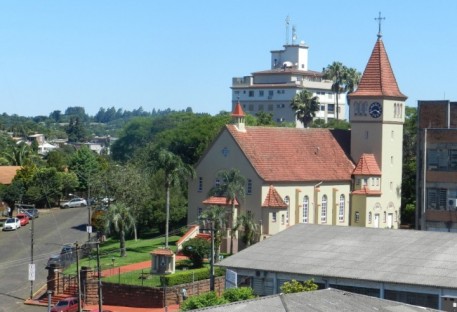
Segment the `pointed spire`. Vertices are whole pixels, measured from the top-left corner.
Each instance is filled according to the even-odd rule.
[[[243,110],[239,101],[238,101],[231,115],[233,117],[245,117],[245,114]]]
[[[288,206],[283,200],[282,198],[272,184],[270,187],[267,195],[262,205],[263,208],[287,208]]]
[[[244,132],[246,131],[245,124],[245,114],[243,110],[239,101],[238,101],[231,115],[233,119],[233,121],[238,131]]]
[[[400,91],[392,69],[382,40],[379,35],[359,84],[357,90],[349,95],[350,98],[363,97],[394,97],[400,100],[406,100],[407,97]]]

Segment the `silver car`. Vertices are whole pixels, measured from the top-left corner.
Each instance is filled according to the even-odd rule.
[[[79,207],[83,207],[87,206],[87,202],[85,199],[81,198],[74,198],[70,200],[65,202],[62,202],[60,205],[61,208],[68,208]]]
[[[3,231],[11,230],[15,230],[21,227],[20,220],[17,218],[8,218],[5,222],[3,226]]]

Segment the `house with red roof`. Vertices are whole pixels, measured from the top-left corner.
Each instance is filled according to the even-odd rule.
[[[225,126],[196,165],[197,179],[189,182],[189,198],[188,223],[196,223],[201,212],[208,207],[204,203],[208,198],[208,192],[215,185],[218,170],[237,168],[246,179],[246,198],[237,198],[237,213],[248,212],[257,220],[261,230],[261,240],[298,223],[306,223],[345,226],[399,228],[399,212],[401,200],[402,150],[405,96],[400,92],[380,34],[379,35],[357,90],[350,95],[350,113],[351,131],[315,128],[253,127],[246,125],[242,105],[238,102],[233,111],[234,123]],[[229,250],[230,239],[223,241],[222,250]]]

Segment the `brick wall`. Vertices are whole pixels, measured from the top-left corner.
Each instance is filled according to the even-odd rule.
[[[102,283],[103,297],[103,303],[107,305],[118,305],[134,307],[164,307],[164,289],[120,284],[108,283]],[[166,292],[166,300],[168,305],[180,304],[182,300],[181,290],[185,287],[188,297],[209,291],[209,280],[197,281],[197,282],[170,287],[167,287]],[[219,295],[223,292],[225,285],[225,277],[215,277],[215,290]],[[88,296],[88,299],[95,300],[87,303],[92,304],[96,304],[99,296]]]

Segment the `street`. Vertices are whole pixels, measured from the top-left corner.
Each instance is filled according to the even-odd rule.
[[[30,297],[32,288],[31,283],[28,279],[28,269],[31,262],[31,235],[32,223],[29,224],[15,231],[7,232],[0,232],[0,312],[18,311],[31,312],[40,312],[47,311],[47,307],[28,306],[23,304],[24,300]],[[47,270],[44,268],[50,255],[59,253],[63,244],[71,244],[77,241],[81,243],[87,241],[86,225],[88,220],[88,208],[79,208],[61,209],[40,210],[40,217],[34,220],[34,229],[33,262],[36,268],[33,293],[46,283]]]

